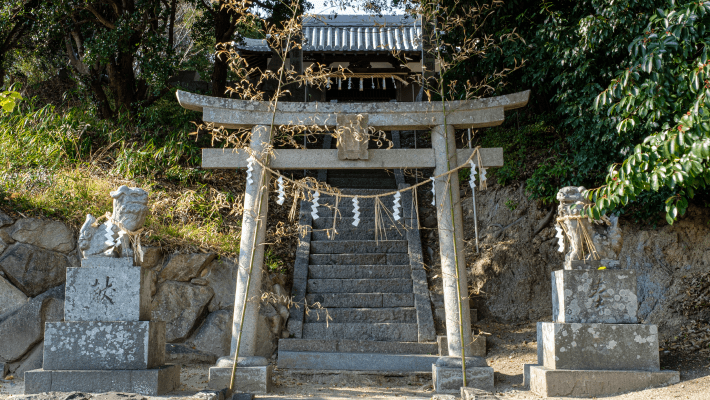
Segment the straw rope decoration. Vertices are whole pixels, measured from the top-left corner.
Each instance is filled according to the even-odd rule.
[[[345,194],[336,189],[331,189],[326,185],[320,184],[312,179],[307,181],[297,181],[281,174],[276,170],[264,164],[259,157],[255,157],[251,149],[243,149],[251,154],[249,160],[261,166],[263,171],[268,171],[274,176],[278,177],[279,189],[283,186],[292,186],[294,191],[294,199],[289,216],[292,221],[295,217],[299,198],[307,198],[306,194],[314,193],[310,195],[311,205],[311,215],[314,220],[319,219],[318,211],[320,196],[332,196],[335,200],[335,206],[333,226],[327,236],[336,235],[335,225],[339,212],[338,208],[341,198],[352,198],[353,210],[353,225],[358,227],[360,220],[359,199],[374,199],[375,229],[375,240],[387,240],[387,231],[383,220],[387,217],[394,222],[393,226],[401,234],[399,230],[402,217],[400,213],[402,192],[414,191],[412,206],[418,209],[417,191],[418,187],[432,183],[432,192],[434,199],[431,204],[436,206],[435,185],[436,179],[446,178],[446,191],[450,183],[451,174],[456,173],[463,168],[469,167],[473,162],[474,156],[478,161],[477,165],[481,165],[480,146],[475,148],[470,157],[462,164],[448,171],[408,187],[394,191],[373,195],[355,195]],[[381,198],[394,195],[393,213],[385,206]],[[482,190],[485,189],[485,169],[480,167],[479,182]],[[417,227],[421,227],[417,217]],[[282,195],[279,190],[279,200]]]
[[[328,196],[346,198],[357,198],[361,199],[376,198],[392,196],[399,192],[403,193],[409,191],[421,186],[429,184],[436,179],[447,177],[463,168],[469,168],[470,161],[476,156],[480,166],[481,160],[479,152],[480,146],[473,149],[474,150],[469,158],[462,164],[446,172],[430,178],[430,180],[420,182],[414,185],[409,186],[405,188],[374,195],[359,195],[345,194],[335,190],[328,190],[323,187],[319,186],[318,189],[313,189],[303,182],[295,180],[281,174],[276,170],[264,164],[259,158],[255,157],[254,162],[275,176],[282,177],[287,184],[301,189],[305,192],[315,191],[313,197],[323,195]],[[252,149],[246,148],[242,150],[252,153]],[[485,181],[485,175],[480,180],[483,184]],[[482,176],[485,168],[480,168]],[[480,187],[481,191],[486,188]]]
[[[572,243],[572,237],[564,223],[566,221],[573,220],[577,220],[576,231],[583,240],[580,250],[582,252],[581,261],[586,259],[584,248],[585,243],[588,250],[588,254],[595,260],[601,259],[596,250],[596,248],[590,235],[585,226],[581,222],[582,219],[589,219],[588,217],[579,215],[570,215],[556,218],[557,226],[562,228],[568,240]],[[564,241],[561,240],[560,249],[562,253],[564,250]]]

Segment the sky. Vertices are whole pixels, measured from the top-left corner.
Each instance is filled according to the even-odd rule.
[[[331,1],[327,0],[311,0],[311,2],[314,6],[314,8],[308,12],[315,14],[329,14],[333,13],[344,14],[355,14],[362,15],[367,14],[363,10],[351,7],[347,7],[343,9],[331,5]],[[403,10],[387,14],[404,14]],[[348,1],[336,0],[336,3],[348,3]],[[353,1],[349,3],[359,4],[360,2]]]

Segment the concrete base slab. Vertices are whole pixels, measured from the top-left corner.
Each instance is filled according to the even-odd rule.
[[[540,366],[537,364],[523,364],[523,387],[529,389],[530,381],[530,368],[536,366]]]
[[[439,355],[405,354],[355,353],[321,352],[296,352],[279,350],[278,368],[305,369],[322,369],[362,371],[387,371],[410,372],[427,372],[431,370],[431,365],[439,359]]]
[[[434,364],[432,367],[432,376],[434,391],[437,393],[448,393],[459,394],[463,383],[463,374],[461,368],[440,367]],[[466,369],[466,386],[480,389],[492,392],[494,389],[494,371],[492,367],[473,367]]]
[[[238,367],[236,370],[235,384],[234,391],[246,393],[268,393],[271,389],[271,385],[272,365],[260,367]],[[231,379],[232,367],[211,367],[209,371],[209,378],[208,389],[218,390],[229,387]]]
[[[659,371],[655,372],[645,371],[589,370],[554,370],[541,366],[530,366],[530,388],[532,392],[543,397],[593,397],[614,395],[627,392],[636,391],[678,383],[680,379],[678,371]]]
[[[49,370],[39,369],[25,372],[25,394],[33,394],[47,392],[87,392],[94,393],[117,392],[136,393],[144,395],[162,395],[177,389],[180,385],[180,367],[175,365],[165,365],[158,368],[141,370]]]

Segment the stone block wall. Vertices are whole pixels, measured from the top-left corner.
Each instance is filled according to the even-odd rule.
[[[26,371],[42,367],[44,323],[63,321],[66,272],[68,267],[80,267],[80,254],[76,246],[76,236],[72,230],[61,222],[31,218],[13,219],[0,211],[0,363],[6,366],[6,373],[21,377]],[[236,260],[218,258],[213,254],[164,254],[161,249],[148,247],[142,264],[150,289],[150,320],[165,321],[168,363],[213,363],[218,357],[229,355],[236,273]],[[284,331],[288,312],[282,304],[263,302],[261,309],[259,356],[271,357],[276,347],[277,340]],[[274,273],[265,282],[263,289],[283,297],[288,295],[282,277]]]

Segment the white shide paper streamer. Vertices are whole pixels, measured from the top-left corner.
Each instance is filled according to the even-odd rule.
[[[353,209],[353,220],[352,225],[357,227],[358,226],[360,221],[359,216],[360,218],[359,205],[358,199],[359,198],[355,197],[352,199]]]
[[[284,205],[283,204],[285,200],[285,191],[283,177],[279,175],[279,179],[277,180],[278,186],[278,193],[277,204],[282,205]]]
[[[436,182],[434,177],[430,177],[430,178],[432,182],[432,201],[431,205],[436,206],[436,185],[435,187]]]
[[[250,156],[248,160],[246,174],[247,172],[247,186],[252,185],[253,181],[252,177],[253,167],[255,160],[253,156]]]
[[[311,214],[313,220],[317,220],[319,218],[317,209],[319,205],[319,200],[320,194],[317,190],[313,195],[312,202],[312,210]]]
[[[558,240],[558,246],[559,244],[558,252],[563,253],[564,253],[565,244],[564,243],[564,235],[563,231],[558,224],[557,226],[556,224],[555,228],[557,232],[556,237]]]
[[[393,211],[393,217],[395,221],[399,221],[401,219],[400,212],[401,205],[400,204],[401,194],[398,190],[398,192],[396,192],[394,196]]]

